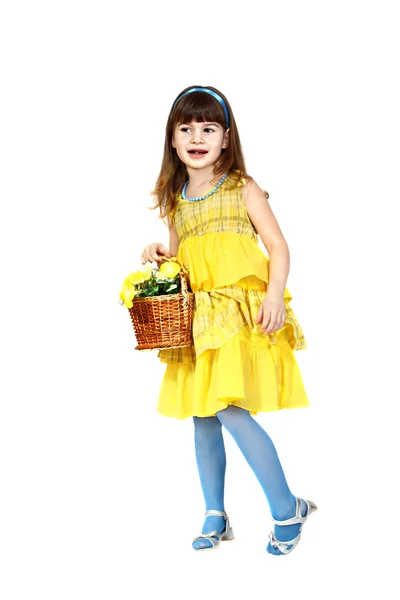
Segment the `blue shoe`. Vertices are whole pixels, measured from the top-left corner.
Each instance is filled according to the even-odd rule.
[[[300,523],[302,524],[296,537],[291,540],[281,541],[276,538],[273,531],[270,532],[269,537],[271,545],[279,550],[283,554],[288,554],[296,547],[300,540],[301,536],[302,527],[312,512],[317,511],[317,506],[311,500],[304,500],[307,506],[307,510],[304,516],[301,515],[301,499],[296,497],[296,514],[294,517],[281,521],[276,520],[272,518],[273,523],[280,526],[288,525],[292,525]]]
[[[230,525],[229,519],[226,512],[217,510],[206,510],[204,517],[211,516],[209,515],[218,516],[224,518],[226,522],[225,529],[221,533],[216,530],[209,533],[205,533],[201,532],[198,536],[193,539],[192,543],[199,540],[204,539],[211,543],[203,547],[197,547],[192,546],[194,550],[200,550],[202,551],[214,549],[219,547],[221,541],[226,541],[235,539],[232,528]]]

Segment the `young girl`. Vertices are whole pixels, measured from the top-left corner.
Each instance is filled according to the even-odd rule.
[[[162,166],[153,194],[162,219],[167,218],[170,236],[169,250],[161,243],[148,244],[141,255],[142,263],[160,261],[173,255],[189,269],[190,286],[195,295],[192,346],[159,350],[158,357],[167,365],[160,392],[157,410],[163,415],[180,419],[193,417],[196,460],[206,506],[205,519],[201,533],[191,543],[195,551],[218,548],[221,541],[235,539],[224,503],[224,487],[226,460],[222,426],[232,435],[257,478],[266,496],[275,526],[266,550],[273,555],[289,554],[300,540],[302,526],[317,506],[311,501],[296,497],[290,490],[273,442],[253,416],[260,412],[309,406],[308,400],[293,351],[307,348],[303,332],[289,304],[292,298],[286,287],[290,260],[288,246],[268,202],[269,195],[247,174],[236,123],[229,102],[216,88],[196,86],[184,89],[174,101],[168,117]],[[259,248],[257,234],[261,237],[269,258]]]

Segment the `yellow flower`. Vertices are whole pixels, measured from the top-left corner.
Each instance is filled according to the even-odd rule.
[[[134,296],[134,288],[130,281],[126,279],[123,284],[123,285],[122,289],[120,293],[120,297],[123,302],[127,308],[132,308],[133,305],[132,300]]]
[[[156,271],[154,275],[156,282],[165,281],[169,278],[166,275],[159,271]]]
[[[154,268],[154,265],[151,263],[147,263],[147,264],[143,266],[143,271],[147,273],[147,272],[151,272]]]
[[[151,277],[151,273],[149,272],[137,271],[134,272],[129,274],[127,278],[126,279],[133,284],[136,285],[143,283]]]
[[[179,264],[174,262],[165,262],[160,266],[159,271],[165,275],[169,278],[172,279],[180,272],[181,268]]]

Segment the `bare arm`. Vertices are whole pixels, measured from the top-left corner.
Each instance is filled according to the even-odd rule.
[[[168,217],[169,237],[169,251],[172,257],[177,255],[180,242],[175,226],[171,223],[169,218]]]
[[[283,296],[290,269],[290,255],[287,243],[265,195],[262,189],[257,185],[254,180],[242,187],[243,197],[249,217],[256,228],[264,245],[268,252],[269,258],[269,276],[268,293],[270,293]]]

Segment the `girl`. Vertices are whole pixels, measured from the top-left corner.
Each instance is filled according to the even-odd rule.
[[[275,526],[266,550],[273,555],[289,554],[300,540],[302,526],[317,506],[311,501],[296,497],[290,490],[273,442],[253,416],[259,412],[309,406],[308,400],[293,351],[307,348],[303,332],[290,306],[291,295],[286,288],[290,260],[288,246],[268,202],[268,196],[247,173],[239,136],[232,110],[225,96],[214,87],[196,86],[184,89],[174,101],[168,117],[162,166],[153,194],[156,200],[154,208],[160,208],[160,218],[167,219],[170,237],[169,250],[161,243],[150,243],[142,252],[142,262],[162,262],[165,257],[174,256],[189,269],[190,286],[195,295],[192,346],[159,350],[158,357],[167,365],[160,392],[157,410],[163,415],[180,419],[193,417],[196,460],[206,507],[203,529],[191,544],[196,551],[218,548],[221,541],[235,539],[224,504],[224,487],[226,460],[222,426],[232,435],[257,478],[266,496]],[[259,248],[257,234],[261,237],[269,258]]]

